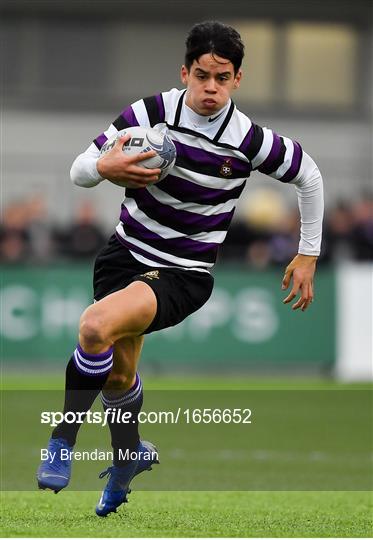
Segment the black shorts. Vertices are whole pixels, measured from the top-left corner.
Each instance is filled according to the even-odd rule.
[[[121,244],[114,234],[106,245],[99,253],[95,262],[93,283],[94,289],[94,299],[97,301],[112,293],[124,288],[134,281],[142,281],[148,284],[153,290],[157,299],[157,310],[155,318],[144,334],[149,333],[176,325],[203,306],[209,298],[212,292],[214,279],[208,272],[159,267],[151,267],[143,264],[135,259],[126,247]]]

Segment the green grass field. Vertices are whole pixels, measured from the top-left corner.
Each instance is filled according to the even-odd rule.
[[[131,494],[129,504],[103,520],[95,516],[94,507],[97,501],[97,494],[90,492],[66,492],[56,495],[49,492],[7,493],[2,502],[2,535],[6,537],[166,537],[370,537],[372,533],[372,500],[370,494],[362,492],[210,492],[135,492]]]
[[[75,491],[73,486],[58,494],[36,490],[32,492],[37,456],[32,455],[32,464],[17,465],[20,456],[14,455],[15,465],[11,472],[22,480],[32,476],[32,487],[27,491],[3,491],[1,501],[2,537],[255,537],[371,537],[373,533],[373,507],[372,492],[365,490],[341,491],[284,491],[226,491],[221,490],[209,491],[178,491],[167,489],[167,483],[175,472],[175,464],[167,459],[167,444],[164,444],[165,455],[159,466],[143,480],[136,480],[128,504],[121,507],[117,514],[101,519],[95,516],[94,508],[99,496],[99,488],[88,491]],[[208,379],[163,378],[145,379],[145,387],[149,390],[187,390],[204,389],[220,391],[228,388],[234,390],[305,390],[370,389],[369,385],[342,385],[320,380],[290,380]],[[356,454],[335,453],[340,463],[324,463],[323,475],[330,474],[329,482],[337,486],[339,477],[350,475],[351,485],[365,485],[362,478],[372,472],[372,462],[361,461],[363,455],[361,446],[369,437],[369,426],[367,439],[361,436],[364,425],[355,420],[353,424],[356,431],[350,434],[355,441],[348,450]],[[2,376],[2,387],[16,396],[20,390],[61,390],[62,378],[52,375],[40,379],[37,375],[20,378],[17,374]],[[293,469],[282,460],[281,451],[276,462],[255,463],[256,482],[272,465],[277,475],[283,464],[285,478]],[[206,473],[213,486],[224,474],[224,462],[215,461]],[[32,445],[37,435],[32,426],[25,427],[25,435]],[[238,475],[245,478],[245,467],[252,464],[237,459]],[[298,445],[295,465],[302,472],[302,445]],[[352,424],[354,418],[347,413],[353,405],[352,401],[343,413],[343,421]],[[262,445],[272,439],[258,429]],[[83,464],[78,463],[74,465],[77,478],[84,470]],[[163,491],[156,490],[158,480],[164,482]],[[88,445],[91,430],[83,432]],[[204,461],[196,463],[203,475]],[[7,484],[9,475],[7,470],[2,480]],[[285,431],[284,442],[291,437],[291,433]],[[191,464],[184,463],[188,475]],[[326,445],[324,451],[336,451]],[[143,491],[149,485],[152,491]],[[167,437],[168,429],[162,436]],[[3,426],[3,436],[7,428]],[[20,413],[27,414],[21,408]],[[318,441],[319,446],[325,441]]]

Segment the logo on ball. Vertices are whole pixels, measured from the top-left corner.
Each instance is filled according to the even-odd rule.
[[[127,155],[133,155],[154,150],[158,155],[137,163],[138,166],[150,169],[161,169],[161,173],[158,181],[163,180],[174,166],[176,159],[176,148],[173,142],[169,136],[158,131],[152,128],[146,128],[139,126],[135,126],[119,131],[104,144],[101,149],[101,155],[111,150],[115,144],[118,138],[128,134],[132,137],[123,145],[122,150]]]

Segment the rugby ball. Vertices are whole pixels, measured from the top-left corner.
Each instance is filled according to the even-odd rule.
[[[162,133],[152,128],[147,128],[139,126],[135,126],[118,131],[115,135],[106,141],[102,147],[100,153],[103,154],[111,150],[116,143],[117,139],[128,134],[132,137],[122,146],[123,152],[127,155],[133,155],[146,152],[153,150],[157,152],[156,156],[150,158],[140,162],[137,165],[144,168],[153,169],[158,168],[162,170],[158,182],[165,178],[175,164],[176,158],[176,148],[172,140],[166,133]]]

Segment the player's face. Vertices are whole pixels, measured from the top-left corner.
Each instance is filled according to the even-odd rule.
[[[181,80],[187,86],[186,101],[187,105],[200,115],[209,116],[214,114],[225,106],[229,100],[233,90],[239,87],[241,76],[241,69],[234,75],[234,65],[228,60],[221,57],[206,53],[193,62],[189,70],[183,65],[181,69]]]

